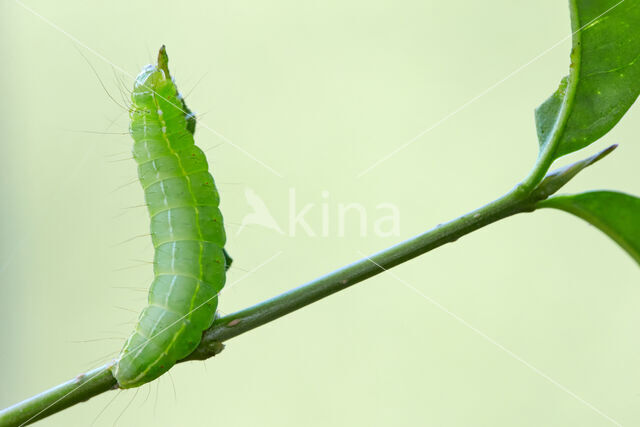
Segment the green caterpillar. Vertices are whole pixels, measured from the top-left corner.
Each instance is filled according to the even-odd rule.
[[[141,312],[135,330],[126,342],[112,371],[120,388],[136,387],[155,379],[171,368],[179,360],[190,354],[200,343],[202,332],[213,323],[217,306],[217,295],[224,286],[226,270],[232,262],[224,250],[226,238],[222,217],[219,207],[219,197],[204,154],[194,143],[195,117],[187,107],[168,71],[168,58],[164,45],[159,52],[157,65],[147,65],[137,77],[132,94],[130,133],[134,141],[133,156],[138,165],[138,172],[151,220],[151,235],[155,251],[154,264],[154,279],[150,288],[147,307]]]

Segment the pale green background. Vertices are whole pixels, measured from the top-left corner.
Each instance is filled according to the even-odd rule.
[[[112,358],[131,329],[150,281],[152,252],[148,237],[121,242],[149,232],[145,208],[125,209],[143,203],[132,160],[124,160],[130,151],[126,112],[109,99],[82,53],[117,100],[162,43],[166,43],[177,82],[185,94],[201,81],[187,100],[205,123],[285,176],[277,177],[202,126],[195,136],[207,153],[220,188],[234,263],[228,283],[234,282],[278,252],[283,253],[221,296],[221,309],[226,313],[245,307],[431,227],[500,196],[528,172],[537,153],[532,110],[552,92],[568,67],[568,40],[359,180],[355,175],[564,38],[570,29],[565,1],[340,1],[60,2],[25,0],[27,5],[123,69],[114,74],[112,67],[11,0],[0,4],[0,212],[1,216],[0,265],[0,408],[32,395]],[[607,426],[610,421],[386,274],[233,340],[217,359],[178,366],[168,375],[139,391],[111,392],[40,423],[44,426],[171,426],[184,425],[257,426]],[[563,213],[545,211],[506,220],[394,270],[394,274],[433,299],[622,425],[640,425],[640,276],[637,265],[615,245],[588,225]],[[286,225],[289,188],[296,188],[299,203],[320,203],[327,190],[333,228],[337,203],[361,202],[374,216],[377,203],[392,202],[401,210],[401,237],[360,237],[355,220],[346,237],[287,236],[255,225],[235,235],[249,208],[243,197],[248,186],[265,200],[283,229]],[[619,141],[618,152],[570,183],[567,192],[606,187],[640,194],[636,168],[640,157],[640,110],[636,106],[608,136],[569,161]],[[319,229],[319,207],[308,218]]]

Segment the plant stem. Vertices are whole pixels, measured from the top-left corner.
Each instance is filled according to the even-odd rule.
[[[539,198],[534,192],[524,193],[518,187],[506,195],[478,209],[444,224],[439,225],[424,233],[316,279],[273,298],[237,312],[217,319],[214,323],[204,334],[200,345],[193,353],[181,361],[194,360],[204,360],[220,352],[222,342],[267,323],[303,307],[443,245],[455,241],[461,237],[489,224],[518,213],[532,211]],[[112,364],[108,364],[10,407],[0,411],[0,427],[20,426],[32,423],[118,386],[111,372]]]
[[[520,197],[515,190],[501,198],[478,209],[444,224],[439,225],[428,231],[375,254],[364,258],[277,296],[248,308],[220,318],[204,333],[200,346],[184,360],[201,360],[211,357],[215,351],[215,345],[267,323],[394,267],[443,245],[457,240],[461,237],[489,224],[517,213],[533,210],[533,201],[528,197]]]
[[[0,426],[5,427],[21,426],[35,422],[76,404],[87,400],[92,397],[117,387],[117,383],[110,370],[111,365],[104,366],[80,375],[73,379],[0,411]]]

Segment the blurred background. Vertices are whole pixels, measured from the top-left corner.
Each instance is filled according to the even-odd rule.
[[[550,0],[470,2],[402,1],[104,1],[6,1],[0,3],[0,86],[0,283],[0,408],[12,404],[112,359],[119,351],[145,301],[152,274],[149,222],[131,158],[126,105],[133,78],[165,43],[176,82],[200,120],[195,142],[205,149],[220,191],[233,264],[219,307],[225,314],[244,308],[455,217],[500,196],[527,174],[538,152],[532,110],[553,92],[568,68],[569,22],[567,3]],[[140,426],[199,425],[252,426],[469,426],[595,426],[640,424],[640,336],[640,291],[638,266],[609,239],[582,221],[561,212],[544,211],[509,218],[393,270],[395,275],[447,309],[448,313],[386,273],[233,340],[218,358],[179,365],[157,381],[136,390],[109,392],[41,422],[43,426]],[[607,137],[580,153],[559,160],[558,166],[591,154],[613,143],[622,144],[611,157],[582,173],[562,191],[573,192],[604,188],[640,194],[637,167],[640,156],[640,112],[636,105]],[[254,211],[256,198],[263,202],[271,222],[253,223],[245,217]],[[563,39],[562,43],[504,81],[505,77]],[[377,222],[397,210],[397,229]],[[306,226],[291,219],[305,210]]]

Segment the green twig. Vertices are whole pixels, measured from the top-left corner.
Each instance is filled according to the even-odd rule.
[[[81,375],[75,378],[12,406],[0,411],[0,427],[10,427],[26,425],[47,417],[76,404],[87,400],[92,397],[117,387],[117,383],[110,370],[111,365],[106,365]]]
[[[386,249],[261,303],[215,320],[213,325],[203,333],[202,341],[197,349],[181,362],[192,360],[203,360],[216,355],[223,349],[223,342],[258,327],[389,269],[448,243],[454,242],[461,237],[489,224],[516,214],[535,210],[537,203],[545,199],[558,190],[579,172],[609,154],[616,146],[612,146],[593,156],[548,174],[544,180],[540,179],[531,191],[523,191],[524,186],[520,185],[502,197],[469,213],[396,245]],[[22,426],[37,421],[90,398],[117,387],[117,383],[111,372],[112,363],[79,376],[67,382],[10,407],[0,411],[0,427]]]
[[[184,360],[203,360],[220,352],[222,347],[221,343],[257,327],[265,324],[305,306],[443,245],[457,240],[461,237],[496,221],[521,212],[532,211],[540,197],[533,192],[525,194],[518,190],[513,190],[504,196],[478,209],[449,222],[440,225],[422,234],[314,280],[292,290],[248,308],[217,319],[212,326],[204,334],[200,346]],[[10,407],[0,411],[0,427],[20,426],[32,423],[118,386],[111,372],[111,364],[108,364]]]

